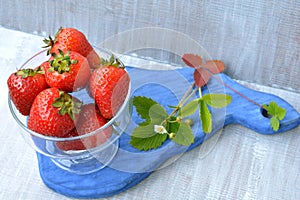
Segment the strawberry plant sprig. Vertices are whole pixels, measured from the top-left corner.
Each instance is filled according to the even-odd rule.
[[[195,67],[194,77],[194,81],[183,96],[177,105],[172,107],[174,109],[169,115],[166,111],[160,104],[150,98],[141,96],[137,96],[133,98],[133,104],[136,108],[137,113],[145,120],[134,129],[131,136],[130,144],[139,150],[145,150],[145,151],[158,148],[160,146],[168,139],[180,145],[188,146],[194,142],[194,136],[190,124],[190,119],[184,120],[195,113],[199,108],[199,119],[201,122],[203,132],[207,134],[212,133],[212,118],[209,106],[215,108],[222,108],[227,106],[232,100],[232,96],[225,94],[208,94],[202,95],[202,87],[210,80],[210,73],[204,73],[208,70],[212,73],[218,73],[224,71],[225,67],[224,63],[220,61],[216,61],[212,60],[207,62],[206,64],[198,68]],[[202,61],[201,57],[197,57],[195,60],[189,60],[189,65],[196,66],[196,62]],[[199,97],[191,101],[188,100],[197,92],[199,92]],[[217,69],[213,67],[217,64]]]
[[[226,68],[222,66],[222,62],[220,61],[213,61],[215,65],[212,68],[211,63],[212,65],[211,61],[207,61],[203,66],[202,63],[202,59],[200,56],[192,54],[184,54],[182,58],[183,60],[187,65],[196,69],[194,73],[194,78],[197,83],[198,81],[198,85],[201,86],[206,83],[204,82],[211,77],[212,77],[221,84],[223,85],[237,94],[248,101],[257,106],[261,109],[264,116],[270,118],[270,124],[271,128],[275,131],[278,131],[280,126],[280,121],[283,120],[286,114],[286,110],[278,105],[277,103],[273,101],[268,104],[264,104],[262,105],[249,98],[222,81],[222,80],[212,74],[216,74],[218,70],[222,71]]]
[[[218,60],[208,60],[203,65],[201,56],[191,54],[184,54],[182,58],[185,63],[190,67],[194,68],[194,81],[176,106],[172,106],[173,110],[169,115],[161,105],[150,98],[147,97],[137,96],[133,98],[133,104],[136,108],[137,113],[145,120],[138,125],[133,131],[130,142],[131,145],[139,150],[148,150],[155,149],[162,145],[168,138],[178,144],[188,146],[194,142],[194,136],[190,127],[191,121],[190,119],[182,120],[194,114],[199,108],[199,120],[201,121],[202,129],[205,134],[208,134],[212,132],[212,118],[209,107],[216,108],[223,108],[232,102],[232,96],[225,94],[213,94],[209,93],[202,96],[202,87],[205,86],[212,76],[217,82],[218,82],[248,101],[261,108],[262,111],[266,117],[270,118],[270,123],[271,127],[274,131],[278,131],[280,126],[280,121],[284,119],[286,113],[285,109],[280,107],[277,103],[273,101],[268,104],[261,105],[233,88],[214,75],[225,70],[225,66],[223,62]],[[189,101],[190,99],[197,91],[199,93],[199,97],[193,100]]]

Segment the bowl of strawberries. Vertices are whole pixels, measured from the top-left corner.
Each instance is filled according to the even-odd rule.
[[[49,158],[59,167],[70,172],[78,174],[87,174],[100,170],[110,163],[118,151],[118,139],[124,132],[129,124],[131,111],[129,102],[130,96],[130,78],[123,63],[107,50],[91,46],[83,33],[73,28],[60,28],[54,39],[44,39],[47,49],[37,53],[29,59],[15,72],[10,75],[7,81],[9,91],[8,100],[9,107],[12,115],[20,127],[24,138],[38,153]]]

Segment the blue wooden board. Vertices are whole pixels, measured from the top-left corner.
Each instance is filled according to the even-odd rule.
[[[238,123],[255,131],[262,134],[272,134],[284,132],[294,128],[298,126],[300,122],[300,115],[293,107],[284,100],[274,95],[263,93],[249,89],[239,84],[223,73],[216,76],[226,84],[260,104],[265,104],[274,101],[287,111],[286,117],[281,121],[281,125],[278,132],[274,132],[269,125],[269,119],[263,116],[259,107],[248,101],[235,93],[231,90],[220,86],[215,79],[211,79],[208,85],[202,89],[204,93],[219,91],[222,93],[230,94],[233,98],[232,103],[224,109],[218,110],[211,110],[213,114],[213,132],[208,136],[202,132],[200,123],[197,119],[197,114],[192,117],[195,122],[192,128],[195,135],[195,141],[191,146],[187,147],[180,146],[170,141],[165,142],[160,148],[148,152],[138,151],[130,146],[129,142],[130,138],[130,132],[134,126],[134,123],[139,123],[141,120],[134,111],[132,115],[132,119],[133,125],[129,126],[128,133],[124,133],[120,138],[119,150],[116,156],[109,166],[97,172],[85,175],[78,175],[67,172],[59,168],[48,158],[38,153],[37,154],[41,178],[47,186],[57,192],[67,196],[79,198],[96,198],[112,196],[128,189],[139,183],[147,177],[169,158],[194,148],[198,146],[222,127],[229,124]],[[176,105],[177,101],[193,81],[193,70],[190,68],[162,71],[128,68],[133,87],[132,96],[141,95],[151,97],[166,107],[169,105]]]

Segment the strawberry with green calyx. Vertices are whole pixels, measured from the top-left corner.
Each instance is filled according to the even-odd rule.
[[[101,58],[101,62],[100,66],[96,67],[98,68],[103,67],[107,67],[112,66],[118,68],[123,68],[123,69],[125,68],[122,63],[120,63],[118,59],[117,60],[113,54],[112,54],[110,58],[108,59]],[[91,80],[90,80],[88,85],[87,83],[87,90],[89,95],[93,98],[95,97],[94,95],[96,86],[96,82],[95,80]],[[95,72],[93,76],[95,76],[96,73]],[[95,79],[95,77],[92,78]],[[92,88],[92,89],[90,88],[91,86]]]
[[[88,61],[91,68],[94,68],[100,64],[100,58],[96,52],[88,41],[84,34],[78,30],[74,28],[64,28],[60,27],[55,36],[55,38],[50,37],[49,35],[49,39],[44,39],[44,43],[46,44],[45,48],[49,48],[48,50],[48,54],[57,53],[58,53],[60,49],[64,51],[71,50],[69,51],[74,51],[78,53],[87,58]]]
[[[65,137],[73,137],[87,134],[100,128],[108,122],[104,117],[102,117],[99,110],[95,104],[91,103],[92,104],[83,105],[81,111],[78,122],[76,124],[76,128],[66,135]],[[97,147],[105,142],[111,137],[112,133],[112,127],[110,126],[90,136],[72,141],[57,142],[57,147],[64,151],[71,150],[81,150],[93,148]]]
[[[63,52],[61,49],[58,54],[52,52],[52,58],[50,58],[49,63],[45,65],[45,73],[46,81],[49,86],[57,88],[67,92],[72,92],[84,88],[89,79],[90,75],[90,69],[87,61],[85,57],[76,52],[70,51]]]
[[[121,65],[117,59],[115,59],[113,55],[109,60],[102,60],[103,65],[93,71],[91,77],[89,81],[89,90],[91,96],[94,97],[96,103],[102,115],[107,119],[112,118],[116,113],[123,103],[127,95],[130,83],[130,79],[128,73],[124,70],[124,66]]]
[[[78,114],[80,113],[81,109],[82,102],[81,102],[75,98],[72,98],[72,96],[63,91],[60,90],[59,93],[59,97],[55,98],[55,100],[52,104],[53,107],[58,108],[58,113],[61,115],[69,115],[69,116],[73,121],[77,122],[78,118]]]
[[[123,64],[112,54],[110,58],[108,59],[101,58],[101,66],[112,66],[122,68],[124,68]]]
[[[23,69],[11,74],[7,81],[9,92],[10,97],[14,104],[21,114],[26,116],[29,115],[30,109],[33,102],[35,98],[40,92],[49,87],[46,82],[45,80],[44,73],[44,69],[40,66],[35,69]]]
[[[75,123],[78,119],[78,115],[80,112],[80,108],[82,104],[80,101],[68,94],[56,88],[48,88],[39,93],[36,97],[32,105],[28,121],[28,128],[33,131],[48,136],[58,137],[62,137],[71,131],[75,127]]]

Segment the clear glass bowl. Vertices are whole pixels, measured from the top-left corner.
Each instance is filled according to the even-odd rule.
[[[11,113],[20,128],[20,132],[27,143],[28,143],[39,153],[50,158],[57,166],[69,172],[80,174],[88,174],[99,170],[107,166],[112,160],[118,151],[119,145],[119,138],[125,131],[131,119],[131,107],[129,103],[131,87],[129,83],[129,89],[125,100],[114,117],[103,126],[96,130],[87,134],[74,137],[62,138],[46,136],[35,132],[27,128],[27,124],[28,116],[24,116],[17,110],[8,94],[8,102]],[[61,143],[71,143],[80,141],[84,144],[90,138],[98,134],[107,130],[108,129],[112,129],[112,135],[108,140],[98,146],[89,149],[81,150],[61,150],[57,144]],[[37,67],[50,58],[46,54],[46,49],[34,55],[21,66],[21,69]],[[85,89],[72,93],[71,95],[81,100],[85,104],[90,103],[94,103],[94,99],[90,97]],[[95,48],[100,57],[108,60],[112,54],[108,51],[103,49]]]

